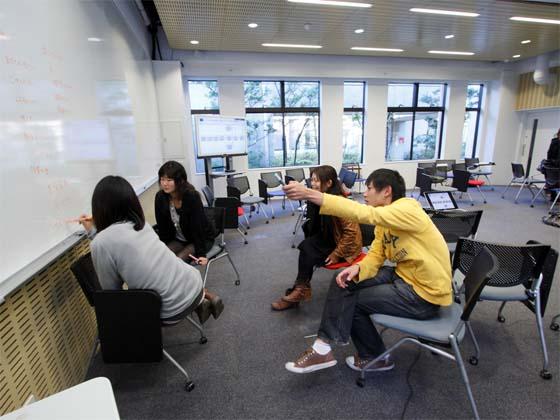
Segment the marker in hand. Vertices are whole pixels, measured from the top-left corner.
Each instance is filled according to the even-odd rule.
[[[196,257],[191,254],[188,255],[196,264],[200,264],[199,258]]]

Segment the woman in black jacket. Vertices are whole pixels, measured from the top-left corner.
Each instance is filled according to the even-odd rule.
[[[168,161],[162,165],[158,172],[159,181],[161,190],[155,196],[155,213],[159,237],[178,257],[188,262],[195,262],[202,265],[207,263],[206,254],[213,245],[216,234],[215,226],[207,218],[204,213],[201,197],[192,184],[188,183],[186,172],[183,166],[175,161]]]

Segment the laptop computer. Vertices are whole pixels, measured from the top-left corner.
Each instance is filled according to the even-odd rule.
[[[451,192],[445,191],[447,192],[426,192],[425,196],[431,208],[436,211],[441,211],[454,210],[458,209],[457,204]]]

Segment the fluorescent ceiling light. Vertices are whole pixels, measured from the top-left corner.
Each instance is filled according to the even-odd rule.
[[[295,44],[287,44],[267,43],[263,43],[262,46],[267,47],[291,48],[300,48],[315,49],[319,49],[323,47],[319,45],[315,45]]]
[[[97,37],[88,37],[87,40],[91,42],[102,42],[102,39]]]
[[[248,26],[250,28],[257,28],[258,26],[258,24],[256,23],[249,23]]]
[[[450,35],[446,35],[445,38],[446,39],[450,39],[454,38],[454,35],[452,34],[448,34]]]
[[[514,16],[515,17],[510,17],[510,20],[526,22],[540,23],[551,24],[555,24],[560,25],[560,20],[547,19],[539,18],[524,17]]]
[[[372,4],[367,3],[349,2],[345,1],[323,0],[286,0],[293,3],[312,4],[328,6],[335,6],[350,7],[367,8],[371,8]]]
[[[451,51],[431,50],[427,52],[431,54],[437,54],[456,55],[461,55],[470,56],[475,54],[472,52]]]
[[[199,44],[199,41],[197,40],[192,40],[191,39],[190,44],[196,45]]]
[[[354,31],[356,34],[360,34],[364,33],[364,29],[360,28],[361,29],[357,29]]]
[[[416,8],[411,8],[410,10],[411,12],[422,13],[433,14],[450,15],[459,16],[472,17],[476,17],[480,15],[477,13],[457,11],[447,10],[436,9]]]
[[[513,55],[512,58],[519,58],[522,56],[518,54],[515,55]]]
[[[388,52],[401,52],[405,51],[403,49],[385,48],[364,47],[351,47],[352,50],[363,51],[369,51]]]
[[[531,40],[525,40],[521,41],[521,44],[527,44],[531,43]]]

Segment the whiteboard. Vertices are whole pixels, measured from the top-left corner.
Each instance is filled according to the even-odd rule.
[[[130,30],[115,4],[111,1],[37,0],[0,0],[0,190],[2,201],[0,208],[0,299],[45,265],[57,253],[52,250],[66,247],[81,229],[78,224],[67,221],[91,210],[90,200],[94,186],[104,175],[115,174],[126,177],[138,192],[156,179],[158,169],[162,162],[161,136],[152,63],[140,41]]]
[[[247,154],[247,130],[245,118],[239,117],[229,117],[214,115],[199,115],[195,117],[195,129],[198,154],[198,158],[221,156],[235,156]]]

